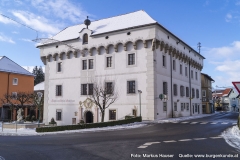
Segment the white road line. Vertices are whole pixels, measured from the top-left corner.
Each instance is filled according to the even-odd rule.
[[[193,139],[183,139],[181,140],[177,140],[180,141],[191,141]]]
[[[142,145],[148,145],[146,146],[159,143],[161,142],[148,142]]]
[[[184,123],[190,123],[188,122],[181,122]]]
[[[203,123],[199,123],[202,124],[207,124],[209,122],[201,122]]]
[[[137,148],[145,148],[149,146],[147,146],[140,146]]]
[[[210,123],[213,124],[218,124],[216,123]]]
[[[229,124],[225,122],[222,122],[224,123],[220,123],[223,124]]]
[[[174,123],[180,123],[178,122],[171,122]]]
[[[164,141],[162,142],[168,143],[177,142],[174,140],[170,140],[172,141]]]
[[[207,138],[205,138],[194,138],[194,140],[203,140]]]
[[[195,124],[199,122],[193,122],[189,124]]]
[[[232,123],[234,125],[238,123]]]
[[[223,138],[224,137],[209,137],[213,139]]]

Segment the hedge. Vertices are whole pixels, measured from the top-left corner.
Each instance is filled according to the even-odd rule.
[[[74,125],[59,126],[49,127],[42,127],[36,128],[36,132],[53,132],[57,131],[72,130],[82,129],[89,128],[94,128],[103,127],[119,125],[132,123],[136,122],[140,122],[142,121],[142,117],[138,117],[134,118],[122,120],[114,121],[107,122],[95,123],[82,124]]]

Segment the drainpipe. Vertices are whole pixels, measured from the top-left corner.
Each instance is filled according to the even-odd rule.
[[[172,115],[172,119],[173,117],[173,97],[172,84],[172,54],[170,54],[170,62],[171,68],[170,66],[171,80],[171,103]]]
[[[192,116],[192,111],[191,98],[192,93],[191,92],[191,78],[190,67],[191,65],[189,60],[189,96],[190,102],[189,106],[190,110],[190,116]]]

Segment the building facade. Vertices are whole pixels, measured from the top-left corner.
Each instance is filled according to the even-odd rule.
[[[210,114],[208,113],[213,113],[215,109],[214,108],[214,104],[212,96],[212,82],[214,82],[214,81],[209,75],[202,73],[201,74],[201,79],[202,95],[202,112],[205,113]]]
[[[33,92],[34,84],[34,75],[29,72],[5,56],[0,56],[0,89],[0,99],[2,99],[5,93],[6,94],[16,94],[19,92]],[[15,108],[12,113],[11,111],[7,105],[2,103],[2,101],[0,101],[0,111],[1,119],[4,120],[10,120],[11,116],[13,119],[11,120],[16,120],[16,116],[17,116]],[[29,113],[28,112],[27,108],[25,108],[24,114],[25,116]]]
[[[88,27],[83,24],[69,27],[54,36],[51,41],[45,41],[43,44],[38,46],[41,58],[45,66],[44,120],[47,124],[53,117],[59,125],[74,124],[82,119],[86,122],[99,122],[101,113],[98,107],[90,102],[87,95],[91,93],[92,80],[100,80],[104,79],[105,83],[114,83],[119,95],[118,100],[107,109],[106,108],[105,121],[124,119],[128,115],[140,115],[140,109],[143,120],[150,120],[201,114],[202,110],[201,102],[200,98],[201,84],[200,72],[203,66],[203,61],[204,57],[197,52],[184,42],[154,20],[145,11],[139,11],[131,13],[92,22]],[[158,98],[160,94],[164,95],[162,100]],[[142,92],[139,97],[138,89]],[[141,108],[139,102],[141,96]]]

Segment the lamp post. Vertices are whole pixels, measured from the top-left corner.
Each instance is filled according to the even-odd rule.
[[[141,95],[142,91],[140,90],[138,90],[139,95],[139,99],[140,109],[140,118],[141,116]]]

